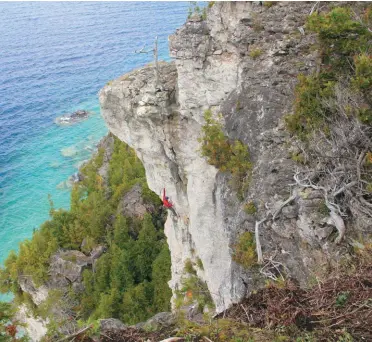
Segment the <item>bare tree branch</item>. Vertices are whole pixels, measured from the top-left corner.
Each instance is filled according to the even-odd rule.
[[[156,36],[155,39],[154,44],[154,48],[149,50],[145,50],[145,46],[147,45],[144,45],[142,49],[138,50],[135,50],[135,53],[139,54],[142,53],[147,54],[152,52],[154,57],[155,76],[156,86],[157,89],[160,85],[159,69],[158,60],[158,36]]]
[[[259,226],[267,220],[267,217],[260,221],[256,221],[255,226],[255,235],[256,245],[257,261],[258,264],[262,264],[263,262],[262,249],[259,236]]]
[[[70,335],[64,337],[64,338],[57,340],[57,342],[60,342],[68,340],[74,338],[79,335],[92,328],[92,326],[90,325],[86,327],[81,329],[78,331]]]
[[[296,190],[295,190],[293,194],[285,201],[281,204],[279,208],[277,209],[273,215],[272,219],[273,221],[275,220],[277,216],[286,205],[290,203],[297,198],[298,194]]]

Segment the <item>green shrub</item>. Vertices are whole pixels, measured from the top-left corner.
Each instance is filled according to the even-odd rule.
[[[253,18],[252,27],[255,32],[260,32],[264,30],[264,27],[261,20],[260,20],[256,14],[253,14]]]
[[[304,155],[301,153],[291,153],[291,159],[297,163],[302,164],[306,164],[306,161]]]
[[[202,261],[199,257],[197,257],[196,262],[197,267],[201,270],[204,270],[204,267]]]
[[[197,273],[191,260],[189,259],[188,258],[185,262],[184,266],[184,270],[186,273],[196,275]]]
[[[372,56],[369,54],[363,53],[354,57],[355,71],[355,76],[352,81],[353,81],[354,86],[363,91],[368,91],[372,89]]]
[[[233,246],[233,260],[241,265],[246,268],[249,268],[257,264],[257,260],[256,245],[255,241],[254,234],[250,232],[245,232],[241,234],[236,245]]]
[[[361,51],[367,51],[369,46],[369,41],[372,36],[367,27],[362,22],[353,19],[351,10],[346,7],[336,7],[328,13],[323,14],[319,14],[315,12],[307,19],[307,28],[317,33],[321,44],[324,62],[344,72],[344,69],[351,69],[352,56]]]
[[[269,8],[275,5],[276,3],[276,1],[263,1],[263,5],[268,8]]]
[[[349,297],[349,292],[340,292],[336,298],[336,304],[335,302],[336,307],[344,307]]]
[[[249,54],[250,57],[255,60],[256,59],[260,56],[262,55],[262,50],[259,48],[252,48],[254,49],[250,49]]]
[[[203,20],[206,20],[207,14],[206,7],[200,8],[197,1],[189,1],[188,16],[188,18],[191,18],[194,13],[200,15]],[[212,2],[213,4],[208,4],[208,8],[210,8],[212,7],[214,3],[215,2]]]
[[[257,209],[253,201],[251,201],[247,203],[244,206],[244,211],[249,215],[254,215],[257,211]]]
[[[179,295],[186,296],[189,301],[195,300],[198,304],[201,311],[206,307],[211,308],[209,309],[214,309],[214,303],[207,286],[208,285],[195,275],[192,275],[188,277],[182,278],[181,282],[182,286]]]
[[[310,30],[318,33],[320,53],[322,57],[322,62],[319,66],[319,72],[308,76],[300,75],[295,91],[294,115],[288,115],[285,119],[288,130],[302,139],[306,139],[315,129],[321,129],[327,134],[332,124],[332,120],[337,114],[337,109],[331,109],[323,104],[329,99],[328,103],[334,102],[334,94],[335,84],[341,80],[344,87],[352,87],[368,97],[372,84],[371,40],[372,34],[367,27],[371,20],[372,6],[368,7],[362,19],[354,19],[352,10],[346,6],[333,8],[329,13],[314,13],[308,18],[306,26]],[[355,110],[348,110],[350,115],[353,111],[364,124],[372,124],[372,111],[369,104]]]
[[[367,106],[357,109],[357,116],[361,122],[365,124],[372,125],[372,108],[367,105]]]
[[[238,191],[241,191],[244,179],[247,179],[252,167],[249,152],[246,146],[239,140],[230,141],[223,132],[221,123],[212,118],[212,112],[208,110],[204,114],[205,124],[202,128],[202,136],[199,140],[201,143],[201,154],[206,157],[208,163],[215,166],[223,172],[230,172],[233,176],[235,183],[239,185]]]
[[[286,116],[285,120],[288,129],[291,133],[295,133],[301,137],[305,137],[310,132],[319,127],[326,122],[326,118],[331,114],[328,109],[323,106],[322,99],[333,96],[335,83],[324,78],[322,76],[312,75],[308,76],[300,75],[298,77],[298,83],[295,89],[295,95],[294,114]]]
[[[318,208],[318,212],[324,216],[328,216],[330,211],[329,210],[329,209],[326,204],[325,200],[323,200],[319,203]]]

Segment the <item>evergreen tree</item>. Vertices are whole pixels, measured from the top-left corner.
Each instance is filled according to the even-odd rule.
[[[96,263],[95,282],[95,288],[96,292],[100,293],[104,293],[107,292],[110,287],[110,268],[111,260],[110,255],[111,254],[107,253],[101,256]]]
[[[130,262],[131,264],[130,255],[125,250],[121,250],[119,247],[114,244],[110,249],[111,261],[111,281],[110,285],[112,289],[117,289],[119,293],[123,293],[126,289],[131,287],[133,284],[133,277],[130,271]]]
[[[134,324],[141,321],[144,321],[153,315],[152,305],[153,289],[152,284],[148,282],[144,282],[131,289],[124,294],[123,300],[121,308],[121,319],[128,324]]]
[[[119,214],[116,219],[114,226],[114,230],[113,241],[115,244],[121,248],[124,248],[130,239],[129,234],[129,227],[127,219],[126,219],[123,215]]]
[[[151,216],[147,213],[144,217],[141,230],[137,241],[135,245],[134,252],[134,263],[136,267],[137,275],[137,282],[141,282],[145,280],[151,281],[152,263],[160,251],[161,243],[157,240],[158,234],[152,222]]]
[[[153,307],[155,312],[161,312],[170,310],[170,299],[172,295],[172,292],[168,285],[168,282],[171,278],[171,261],[169,249],[167,243],[163,243],[163,246],[160,253],[155,260],[152,267],[152,281],[154,289]]]
[[[83,278],[84,292],[82,296],[81,303],[81,308],[80,312],[82,316],[84,319],[88,319],[91,314],[96,306],[96,302],[94,294],[94,278],[93,273],[90,269],[85,269],[83,272]]]

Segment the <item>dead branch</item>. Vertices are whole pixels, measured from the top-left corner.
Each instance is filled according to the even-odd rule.
[[[92,328],[92,326],[90,325],[86,327],[81,329],[78,331],[72,334],[68,335],[61,339],[57,340],[57,342],[60,342],[68,340],[74,338],[79,335]]]
[[[134,50],[136,51],[134,52],[139,54],[142,53],[146,54],[151,53],[153,53],[154,58],[155,74],[156,87],[157,89],[160,85],[159,69],[158,62],[158,36],[156,36],[155,39],[154,44],[154,48],[149,50],[145,50],[145,46],[147,45],[144,45],[142,49],[138,50]]]
[[[273,215],[272,219],[273,221],[277,218],[276,217],[286,205],[290,203],[297,198],[298,194],[296,190],[295,190],[293,194],[285,201],[281,204],[279,208],[277,209]]]
[[[364,149],[360,154],[360,155],[357,161],[357,173],[358,179],[360,182],[361,178],[361,166],[365,156],[365,153],[368,152]]]
[[[264,266],[260,269],[260,273],[266,277],[275,281],[279,280],[277,275],[279,275],[282,281],[283,280],[285,279],[280,269],[282,269],[286,270],[285,266],[281,263],[277,261],[274,260],[274,257],[270,257],[269,259],[265,260],[265,262]]]
[[[203,339],[208,342],[214,342],[208,338],[209,337],[203,336]]]
[[[257,262],[258,264],[262,264],[263,262],[262,249],[259,237],[259,226],[267,220],[267,217],[260,221],[256,221],[255,226],[255,236],[256,244]]]
[[[332,197],[335,197],[344,192],[349,188],[353,187],[359,183],[357,181],[353,181],[349,183],[342,187],[338,190],[332,194]]]
[[[312,15],[315,9],[319,4],[319,1],[317,1],[313,6],[309,14],[310,15]]]
[[[361,202],[366,206],[370,208],[372,208],[372,203],[370,203],[367,201],[361,196],[359,197],[358,198],[360,202]]]
[[[321,190],[323,193],[325,204],[330,212],[330,217],[339,234],[339,235],[335,241],[337,244],[341,242],[345,234],[346,229],[344,221],[341,215],[341,211],[338,205],[330,202],[328,192],[325,187],[313,184],[312,181],[307,178],[303,180],[299,180],[299,172],[295,172],[294,179],[299,186],[307,188],[312,188],[315,190]],[[335,191],[336,194],[340,191]]]

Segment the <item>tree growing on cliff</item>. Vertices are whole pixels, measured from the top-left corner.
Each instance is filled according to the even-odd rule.
[[[252,168],[248,147],[239,140],[231,140],[224,134],[222,125],[219,119],[213,119],[211,110],[207,110],[204,114],[205,123],[202,127],[202,137],[198,140],[201,144],[201,155],[207,158],[207,162],[223,172],[230,172],[232,175],[232,183],[233,187],[241,198],[248,185],[249,181],[250,172]]]
[[[156,36],[154,42],[154,48],[149,50],[145,50],[145,46],[140,50],[136,50],[135,53],[142,53],[147,54],[152,52],[154,57],[154,63],[155,69],[154,67],[155,75],[156,84],[155,82],[156,89],[157,88],[161,86],[160,83],[159,69],[158,62],[158,36]]]

